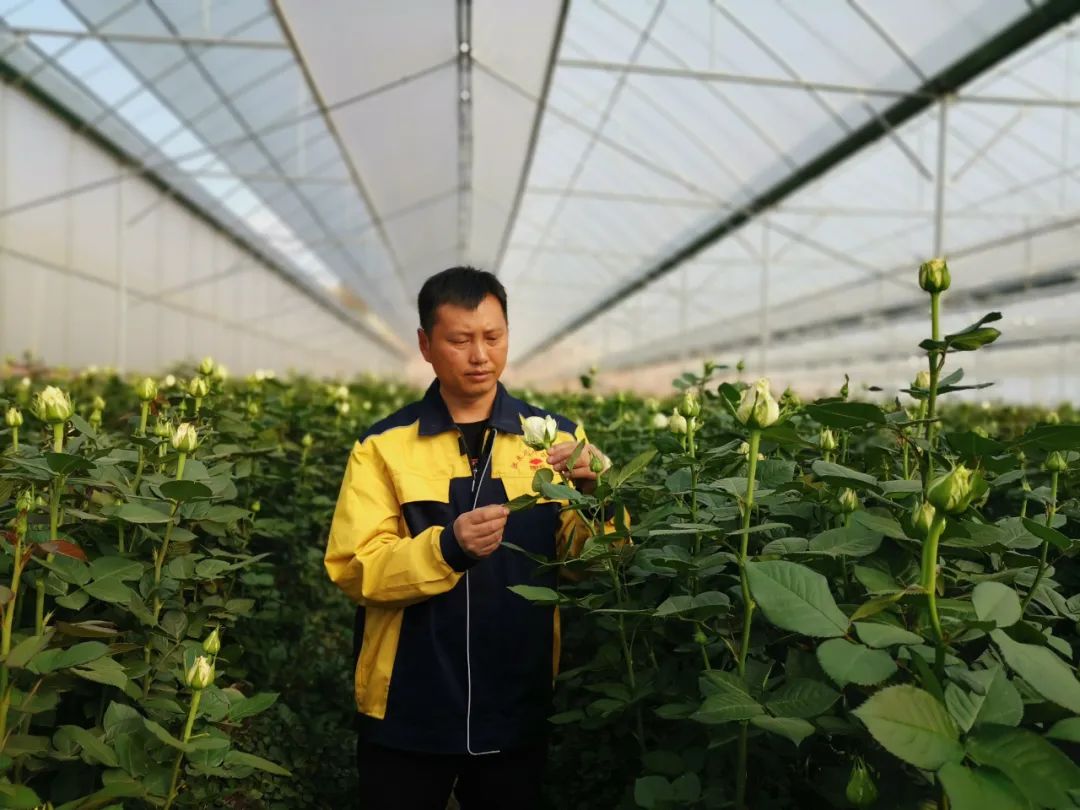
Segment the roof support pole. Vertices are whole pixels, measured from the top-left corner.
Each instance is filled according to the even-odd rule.
[[[947,151],[947,123],[948,97],[943,97],[939,102],[937,162],[935,177],[935,207],[933,257],[940,257],[943,253],[945,204],[946,159]]]
[[[767,214],[763,215],[762,226],[761,251],[762,259],[760,293],[759,328],[759,362],[760,376],[766,376],[768,368],[768,355],[770,334],[769,319],[770,253],[769,235],[771,231]]]

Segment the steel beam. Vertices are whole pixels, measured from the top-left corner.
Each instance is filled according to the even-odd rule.
[[[611,309],[641,289],[744,225],[831,169],[839,163],[880,138],[892,127],[897,127],[927,109],[938,98],[954,92],[967,83],[1075,14],[1078,6],[1076,0],[1049,0],[1045,4],[1029,11],[1010,26],[972,50],[928,80],[922,86],[898,99],[876,119],[869,122],[840,140],[803,166],[757,196],[740,210],[722,217],[709,228],[579,315],[562,324],[524,354],[519,362],[524,363],[555,344],[559,339],[575,331]]]

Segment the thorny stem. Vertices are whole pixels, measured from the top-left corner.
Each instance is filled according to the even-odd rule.
[[[944,676],[945,641],[938,612],[936,588],[937,578],[937,555],[939,540],[945,526],[945,516],[938,511],[932,522],[923,549],[922,560],[921,585],[927,595],[930,618],[935,637],[935,672],[940,679]]]
[[[746,569],[748,558],[749,527],[752,513],[757,461],[760,443],[761,431],[756,429],[751,431],[749,445],[747,483],[740,542],[739,564],[741,587],[744,606],[742,635],[738,652],[737,669],[740,679],[745,675],[745,664],[749,646],[754,603],[750,593]],[[744,720],[741,725],[738,747],[738,760],[736,772],[736,796],[735,807],[739,810],[744,809],[747,775],[748,723]]]
[[[196,715],[201,698],[202,690],[194,690],[184,731],[182,741],[186,744],[190,739]],[[184,754],[182,750],[177,756],[173,771],[168,797],[165,806],[165,810],[169,810],[177,794],[177,784]]]
[[[2,637],[0,637],[0,654],[5,660],[11,649],[12,630],[22,570],[24,566],[23,555],[23,540],[27,526],[26,513],[22,512],[16,517],[15,530],[14,557],[11,586],[11,596],[4,607],[3,616]],[[9,669],[5,662],[0,667],[0,751],[4,746],[6,739],[8,714],[11,696],[9,685]]]
[[[757,460],[759,450],[761,434],[760,430],[752,430],[750,436],[748,460],[748,474],[740,543],[739,564],[742,595],[744,603],[743,628],[737,663],[739,677],[743,676],[745,669],[745,661],[749,646],[751,620],[755,605],[751,597],[746,570],[748,554],[749,529],[753,505]]]
[[[923,491],[926,492],[933,474],[933,452],[937,434],[935,419],[937,392],[940,371],[944,364],[944,354],[935,349],[929,352],[928,357],[930,377],[929,393],[926,403],[926,437],[928,444],[925,468],[926,472],[923,483]],[[932,340],[940,341],[940,293],[931,293],[931,312]]]
[[[1028,591],[1021,603],[1021,612],[1025,611],[1037,590],[1046,572],[1049,542],[1044,540],[1041,548],[1039,568],[1031,587]],[[1046,527],[1051,527],[1056,512],[1059,476],[1059,471],[1051,471],[1051,495],[1046,514]]]

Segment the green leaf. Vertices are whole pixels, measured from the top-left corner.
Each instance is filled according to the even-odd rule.
[[[956,762],[948,762],[939,770],[938,775],[949,799],[951,810],[1021,810],[1032,807],[1013,783],[1000,772],[987,768],[970,769]]]
[[[1072,791],[1080,791],[1080,769],[1064,753],[1038,735],[1028,730],[998,726],[984,726],[975,729],[967,739],[966,748],[968,755],[978,763],[997,769],[1007,776],[1028,799],[1040,807],[1065,808],[1074,806],[1069,794]]]
[[[1080,717],[1074,717],[1061,720],[1056,723],[1046,732],[1046,736],[1052,738],[1074,743],[1080,743]]]
[[[995,341],[1000,335],[1000,330],[992,327],[984,327],[960,334],[951,336],[946,336],[945,341],[952,351],[974,351]]]
[[[533,507],[539,500],[540,496],[526,494],[513,499],[505,504],[511,513],[518,512]]]
[[[769,621],[778,627],[805,635],[819,637],[837,637],[846,634],[849,621],[836,605],[824,576],[804,566],[786,561],[777,561],[749,562],[746,566],[747,576],[753,597]]]
[[[762,715],[750,718],[751,724],[768,732],[785,737],[792,741],[797,748],[804,739],[814,733],[814,726],[806,720],[794,717],[773,717]]]
[[[1076,714],[1080,714],[1080,683],[1070,667],[1046,647],[1015,642],[1001,630],[993,630],[991,635],[1009,667],[1013,670],[1041,695],[1048,700],[1070,710]]]
[[[876,514],[861,508],[851,514],[852,522],[875,533],[883,535],[892,539],[906,539],[906,534],[898,522],[890,517]]]
[[[127,685],[128,680],[126,670],[122,664],[112,658],[102,657],[85,665],[71,668],[69,672],[88,681],[114,686],[123,690]]]
[[[42,674],[72,667],[81,666],[104,656],[109,653],[109,646],[97,641],[89,641],[73,645],[65,649],[58,648],[43,651],[34,658],[29,668],[33,671]]]
[[[75,725],[61,725],[57,730],[54,736],[54,745],[59,749],[64,741],[71,741],[81,747],[87,759],[91,764],[98,763],[114,768],[120,767],[115,754],[107,744],[87,730]]]
[[[872,554],[878,550],[882,541],[882,535],[858,526],[845,526],[826,530],[810,540],[808,547],[808,551],[826,554],[835,557],[843,556],[862,557]]]
[[[194,481],[184,480],[171,480],[160,485],[159,490],[164,497],[177,501],[185,501],[195,499],[204,499],[212,497],[213,493],[211,489],[205,485]]]
[[[229,719],[235,721],[256,715],[264,711],[274,704],[278,697],[278,693],[268,692],[263,692],[241,700],[231,705],[228,712]]]
[[[225,755],[224,764],[231,767],[245,767],[257,769],[269,773],[282,776],[291,776],[290,771],[264,758],[248,753],[236,751],[230,751]]]
[[[642,758],[642,762],[649,771],[662,774],[671,777],[680,776],[685,770],[685,764],[682,757],[673,751],[665,750],[655,750],[646,753]]]
[[[696,803],[701,796],[701,785],[700,778],[694,771],[689,771],[682,774],[673,781],[672,788],[674,799],[678,806],[686,807]]]
[[[856,471],[844,466],[822,460],[815,460],[812,465],[813,472],[820,479],[831,484],[850,487],[854,489],[863,489],[867,488],[878,489],[879,485],[877,479],[870,475]]]
[[[868,424],[881,425],[886,423],[884,412],[878,407],[869,403],[836,401],[810,404],[804,407],[805,412],[822,425],[827,427],[847,429],[860,428]]]
[[[1013,684],[1009,681],[1003,668],[996,666],[989,670],[969,671],[965,673],[965,681],[974,688],[969,691],[952,682],[945,685],[944,696],[946,705],[961,729],[966,732],[977,725],[993,724],[1019,726],[1024,710],[1022,698]]]
[[[96,581],[111,579],[118,581],[128,581],[140,579],[143,571],[143,563],[117,556],[108,556],[96,559],[91,563],[89,571],[92,579]]]
[[[41,806],[41,800],[32,789],[24,785],[0,784],[0,799],[2,799],[2,806],[11,810],[34,810]]]
[[[995,622],[998,627],[1008,627],[1019,621],[1022,615],[1022,611],[1019,598],[1013,589],[999,582],[991,581],[984,581],[975,586],[972,595],[972,600],[976,614],[980,621]]]
[[[920,644],[925,641],[922,637],[903,628],[879,622],[855,622],[854,626],[859,639],[870,648],[881,649],[896,645],[905,645]]]
[[[726,594],[716,591],[708,591],[693,596],[687,595],[679,595],[668,598],[656,608],[653,615],[659,618],[680,617],[702,619],[725,614],[730,610],[730,599]]]
[[[30,636],[24,639],[13,647],[6,658],[8,668],[22,668],[41,651],[46,647],[55,632],[51,628],[41,635]]]
[[[196,564],[195,571],[196,576],[201,579],[217,579],[224,573],[232,568],[230,564],[223,560],[211,558],[201,560]]]
[[[1080,424],[1064,424],[1052,425],[1046,424],[1037,426],[1029,430],[1012,444],[1014,448],[1019,448],[1031,446],[1047,450],[1080,450]]]
[[[896,664],[888,653],[882,650],[877,650],[839,638],[824,641],[817,649],[817,658],[826,674],[842,687],[849,683],[854,683],[865,686],[877,684],[891,677],[897,670]]]
[[[811,719],[826,713],[840,697],[839,693],[823,682],[804,678],[796,678],[785,683],[771,694],[766,702],[767,709],[776,716]]]
[[[960,762],[964,755],[956,725],[942,704],[926,692],[911,685],[899,685],[881,689],[853,712],[867,727],[874,739],[895,756],[921,769],[935,770],[949,762]]]
[[[105,580],[98,582],[89,583],[82,589],[89,595],[99,600],[115,604],[127,604],[134,594],[132,589],[116,580]]]
[[[90,470],[94,467],[92,462],[78,455],[50,452],[45,452],[44,457],[49,468],[58,475],[70,475],[77,472],[84,472]]]
[[[143,722],[148,731],[160,741],[171,747],[181,751],[189,751],[191,746],[174,737],[164,728],[159,724],[154,721],[147,718],[143,718]]]
[[[1062,551],[1068,551],[1074,542],[1057,530],[1044,524],[1028,518],[1022,518],[1023,525],[1029,532],[1042,540],[1047,542],[1052,546]]]
[[[613,489],[617,488],[634,476],[643,471],[657,454],[658,450],[651,448],[634,457],[631,461],[616,471],[609,474],[606,479]]]
[[[560,603],[560,596],[557,591],[546,587],[525,585],[516,585],[514,586],[509,586],[509,590],[535,604],[542,605],[554,605]]]
[[[114,512],[115,516],[130,523],[140,524],[155,523],[168,523],[171,519],[170,515],[166,512],[141,503],[125,503]]]
[[[764,708],[750,695],[746,686],[738,676],[733,673],[709,669],[702,674],[702,687],[707,695],[700,708],[691,718],[703,723],[714,724],[747,719],[756,715],[764,714]]]
[[[638,806],[647,810],[661,806],[665,806],[675,799],[674,790],[671,784],[664,776],[654,774],[640,777],[635,781],[634,792],[634,800]]]

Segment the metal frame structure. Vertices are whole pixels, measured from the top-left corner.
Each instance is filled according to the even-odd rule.
[[[277,0],[167,8],[146,0],[127,0],[102,10],[70,0],[0,1],[0,78],[36,98],[124,164],[123,172],[12,202],[0,201],[0,220],[142,177],[161,192],[152,202],[123,211],[130,228],[171,200],[180,203],[338,319],[399,357],[410,338],[414,289],[440,262],[476,263],[496,269],[515,301],[515,367],[552,383],[572,376],[578,360],[633,370],[712,353],[755,349],[757,369],[781,368],[790,344],[840,322],[851,327],[911,314],[906,271],[926,252],[960,258],[1015,244],[1037,254],[1036,240],[1074,228],[1073,185],[1080,177],[1070,146],[1070,120],[1080,108],[1071,69],[1075,26],[1080,0],[975,0],[965,16],[926,0],[927,19],[909,28],[893,6],[870,0],[825,0],[813,18],[781,0],[615,3],[608,0],[544,0],[494,5],[426,0],[425,13],[409,15],[393,3],[361,10],[365,47],[353,54],[334,34],[350,4]],[[530,310],[529,299],[545,286],[571,284],[575,295],[561,312]],[[419,117],[399,124],[386,110],[409,103],[430,106],[430,130],[413,140]],[[826,306],[856,287],[863,316],[835,318]],[[1060,145],[1031,133],[1030,121],[1060,116]],[[430,179],[408,165],[433,148],[444,158]],[[1063,55],[1065,81],[1048,89],[1048,70],[1039,61]],[[1003,297],[1018,295],[1013,286],[994,276],[979,286]],[[876,176],[857,174],[866,155],[879,155]],[[575,352],[591,329],[601,350]],[[356,71],[355,83],[335,81],[343,66]],[[122,79],[112,88],[94,74],[111,71]],[[408,192],[388,194],[396,170]],[[564,363],[537,362],[556,346]],[[783,126],[805,126],[806,138],[793,137]],[[503,29],[517,31],[511,45],[500,41]],[[336,43],[343,51],[330,61],[324,52]],[[650,333],[660,319],[678,326]],[[415,27],[406,49],[396,40]]]

